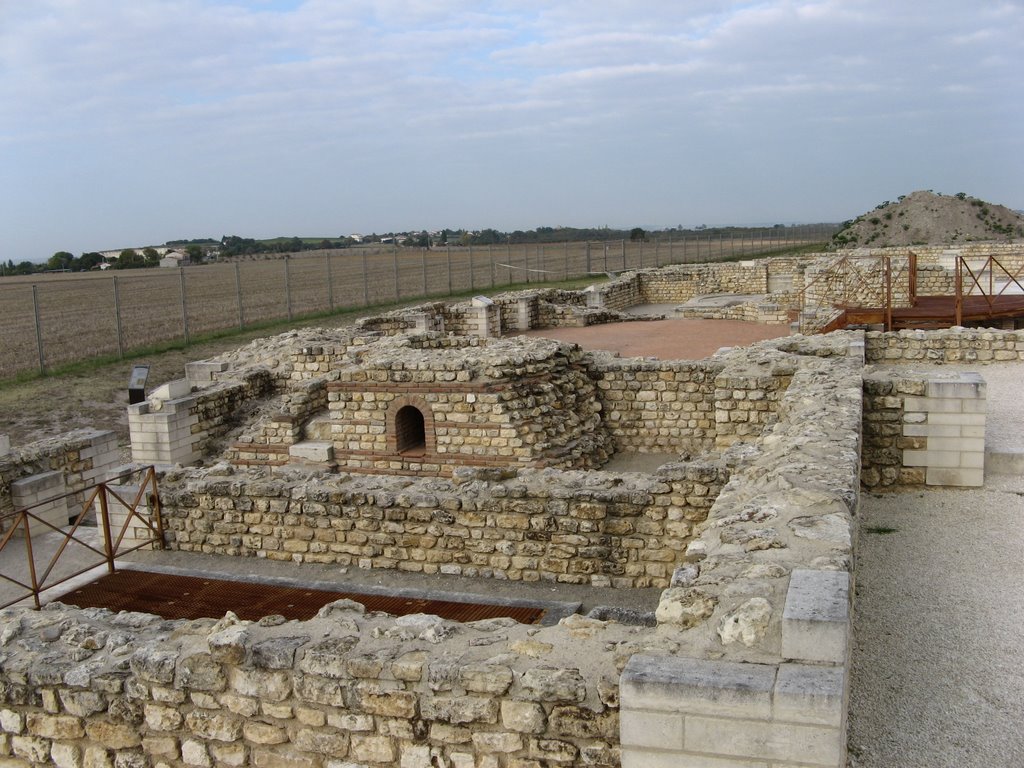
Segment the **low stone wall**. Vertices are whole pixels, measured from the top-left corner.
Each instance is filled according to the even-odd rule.
[[[170,547],[183,550],[294,561],[519,580],[629,587],[666,586],[696,525],[703,521],[728,475],[722,467],[710,462],[670,465],[656,477],[524,471],[503,482],[471,481],[472,471],[459,481],[360,480],[356,477],[321,477],[315,482],[301,482],[259,473],[234,473],[228,467],[166,479],[162,486],[163,513]]]
[[[790,341],[792,377],[764,434],[736,443],[724,454],[730,481],[717,464],[668,467],[659,477],[521,471],[516,478],[485,480],[473,470],[452,481],[337,477],[298,483],[283,476],[258,481],[227,470],[182,470],[170,473],[161,485],[172,529],[180,521],[210,546],[241,547],[245,535],[273,538],[291,526],[312,549],[327,534],[363,532],[370,556],[413,567],[463,528],[473,556],[502,555],[503,542],[543,543],[566,571],[537,578],[579,577],[574,561],[608,562],[615,535],[637,579],[662,579],[671,574],[652,628],[573,616],[552,627],[531,627],[500,619],[462,625],[426,616],[390,618],[345,602],[329,606],[314,621],[168,622],[151,617],[62,608],[0,611],[0,636],[6,638],[0,676],[0,751],[12,765],[164,765],[361,766],[531,768],[560,765],[628,766],[779,763],[839,768],[844,762],[852,513],[856,508],[861,386],[859,360],[833,356],[839,338]],[[480,575],[502,563],[467,562]],[[628,522],[635,530],[606,530]]]
[[[85,500],[76,493],[105,479],[111,470],[121,464],[120,453],[114,432],[91,429],[80,429],[66,433],[60,437],[41,440],[13,450],[0,458],[0,519],[16,511],[11,486],[18,481],[42,474],[55,472],[60,474],[59,491],[58,496],[68,493],[75,493],[65,501],[69,517],[81,512],[81,505]]]
[[[1024,331],[1004,331],[993,329],[974,329],[953,328],[945,330],[927,331],[869,332],[865,335],[866,363],[974,363],[1003,362],[1024,360]]]

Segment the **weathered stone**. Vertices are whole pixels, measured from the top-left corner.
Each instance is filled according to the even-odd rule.
[[[146,703],[144,706],[144,715],[146,724],[151,730],[158,731],[175,731],[180,728],[183,721],[183,716],[177,708],[162,705],[153,703]]]
[[[501,715],[501,721],[504,727],[510,730],[524,733],[539,734],[544,732],[546,724],[546,715],[543,706],[535,702],[531,701],[503,700],[500,705]]]
[[[387,737],[368,735],[354,734],[351,736],[349,757],[353,760],[371,763],[378,763],[393,764],[395,757],[395,751],[391,739]]]
[[[178,657],[178,652],[171,649],[144,647],[134,652],[131,658],[131,669],[142,680],[154,683],[171,683],[174,678],[175,667]]]
[[[229,742],[237,741],[242,735],[243,721],[236,717],[203,710],[194,710],[185,717],[185,727],[201,739]]]
[[[547,667],[539,667],[528,670],[522,677],[521,683],[526,697],[532,700],[550,702],[581,702],[586,696],[586,683],[578,670]]]
[[[246,721],[243,726],[243,734],[245,739],[255,744],[264,745],[280,744],[288,741],[288,735],[284,728],[266,723],[255,721]]]
[[[599,713],[585,707],[567,706],[557,706],[552,709],[549,718],[549,731],[552,735],[576,739],[581,738],[591,739],[595,738],[610,739],[616,738],[618,733],[618,713],[611,710]]]
[[[308,636],[296,636],[292,637],[279,637],[266,640],[256,643],[252,646],[253,665],[259,669],[292,669],[295,663],[296,651],[311,640]]]
[[[294,745],[300,750],[335,757],[343,757],[347,754],[349,746],[349,734],[329,729],[314,729],[304,728],[297,731],[293,737]]]
[[[497,721],[499,706],[498,701],[492,698],[475,696],[454,697],[433,697],[423,697],[420,703],[421,715],[425,720],[438,720],[454,724],[459,724],[476,722],[493,723]]]
[[[218,662],[228,664],[240,664],[245,660],[250,639],[250,633],[246,626],[239,625],[233,625],[211,634],[207,639],[208,644],[212,658]]]
[[[101,720],[93,720],[86,723],[85,729],[87,737],[92,741],[112,749],[123,749],[137,746],[141,740],[138,730],[127,724]]]
[[[718,633],[724,646],[738,641],[749,648],[761,640],[766,634],[772,615],[772,607],[768,600],[759,597],[755,597],[743,603],[723,617],[719,624]]]
[[[226,685],[226,679],[220,663],[214,660],[211,654],[197,654],[180,660],[179,669],[180,684],[184,687],[200,691],[219,691],[224,689]]]
[[[348,654],[359,642],[358,636],[345,636],[328,638],[306,649],[299,667],[305,672],[323,677],[338,678],[348,677],[346,662]]]
[[[80,718],[68,715],[51,715],[31,713],[26,716],[26,729],[30,735],[39,736],[50,739],[65,740],[71,740],[81,738],[86,733]]]
[[[81,750],[77,745],[62,743],[52,743],[50,750],[50,757],[53,764],[59,768],[82,768],[82,755]]]
[[[686,629],[699,625],[713,614],[717,601],[715,596],[696,588],[669,588],[662,593],[656,613],[656,617],[659,624],[674,624]]]
[[[228,671],[228,680],[230,688],[240,695],[256,697],[272,702],[282,702],[291,695],[292,690],[291,677],[289,673],[284,671],[272,671],[250,670],[231,667]]]

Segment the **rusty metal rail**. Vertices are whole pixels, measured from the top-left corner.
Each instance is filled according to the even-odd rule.
[[[152,545],[163,550],[164,540],[156,475],[153,465],[130,471],[102,483],[41,502],[0,517],[0,553],[24,540],[27,582],[20,580],[10,573],[0,573],[0,578],[25,590],[23,594],[0,605],[4,608],[31,597],[37,610],[41,605],[40,594],[104,564],[110,573],[114,573],[116,558]],[[85,497],[78,512],[66,527],[56,526],[33,511],[84,493]],[[99,556],[97,560],[69,574],[55,579],[54,569],[72,542]],[[52,532],[63,534],[63,540],[44,568],[37,570],[32,539]],[[102,533],[102,549],[97,548],[81,537],[81,529],[88,513],[96,508],[96,522]],[[138,488],[133,497],[126,494],[124,485],[115,484],[131,478],[138,475]],[[114,529],[111,523],[112,500],[116,502],[123,518]],[[130,546],[125,540],[130,529],[133,533]],[[140,529],[147,532],[141,540],[136,534]]]
[[[964,296],[980,296],[988,307],[988,311],[991,316],[998,314],[998,299],[1003,296],[1012,283],[1024,294],[1024,286],[1020,281],[1024,266],[1012,272],[995,257],[990,255],[986,257],[984,264],[979,267],[971,267],[965,256],[958,256],[955,266],[955,323],[961,325],[964,318]],[[995,278],[997,269],[1001,274],[1007,277],[997,292]],[[970,277],[968,290],[964,290],[965,277]],[[987,291],[984,284],[987,275]]]

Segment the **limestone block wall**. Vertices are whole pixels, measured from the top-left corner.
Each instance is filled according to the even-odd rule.
[[[955,294],[955,272],[937,264],[923,264],[919,262],[917,269],[917,283],[916,287],[917,295],[924,296],[946,296]]]
[[[734,470],[697,537],[688,547],[686,564],[677,571],[671,588],[663,592],[657,615],[659,626],[679,626],[684,649],[674,655],[643,653],[631,657],[620,681],[620,741],[623,768],[666,765],[693,768],[715,765],[800,765],[839,768],[846,765],[846,703],[849,687],[849,653],[853,516],[857,508],[860,446],[861,382],[859,360],[802,360],[779,409],[779,421],[758,441],[737,446],[725,455]]]
[[[612,446],[602,425],[594,383],[587,375],[580,350],[541,339],[519,344],[474,342],[430,335],[411,339],[335,372],[336,378],[326,384],[327,414],[317,420],[315,439],[332,441],[338,466],[349,471],[437,475],[450,475],[457,466],[505,466],[596,467],[606,459]],[[396,441],[396,430],[402,408],[414,408],[423,420],[423,442],[411,451]]]
[[[161,485],[164,522],[172,549],[275,559],[496,578],[623,587],[666,586],[695,528],[704,518],[728,476],[721,466],[709,462],[669,465],[658,477],[526,471],[499,483],[471,480],[369,482],[354,478],[340,484],[326,477],[312,483],[251,474],[193,473],[180,483],[170,478]]]
[[[866,361],[870,363],[973,363],[1004,362],[1024,360],[1024,331],[1003,331],[995,329],[961,329],[930,331],[869,332],[865,335]]]
[[[172,523],[211,551],[235,551],[294,530],[292,559],[311,557],[339,531],[365,535],[348,543],[368,548],[348,556],[433,568],[427,552],[449,550],[444,535],[465,536],[463,574],[502,567],[504,541],[545,545],[559,569],[536,577],[553,581],[600,576],[578,571],[575,560],[614,564],[609,536],[627,550],[624,573],[604,573],[617,586],[670,577],[652,628],[573,616],[547,628],[499,620],[459,624],[425,616],[387,618],[342,600],[311,620],[165,622],[156,618],[57,607],[37,613],[19,609],[0,613],[0,635],[8,639],[0,671],[0,757],[14,765],[278,765],[329,768],[346,765],[415,768],[535,768],[539,765],[649,766],[766,765],[843,766],[847,680],[852,514],[857,505],[862,385],[858,360],[831,355],[836,339],[787,341],[795,369],[773,425],[723,453],[729,475],[717,464],[671,466],[656,477],[522,470],[514,477],[468,469],[452,480],[271,475],[265,470],[187,469],[168,472],[162,486]]]
[[[617,450],[640,452],[698,452],[710,448],[716,434],[714,390],[716,376],[723,366],[719,363],[650,361],[594,356],[590,371],[596,382],[603,424],[613,439]]]
[[[939,371],[897,376],[889,372],[873,372],[865,376],[864,441],[863,485],[872,488],[921,485],[956,486],[982,486],[984,479],[986,399],[985,382],[978,373],[945,373]]]
[[[655,270],[645,270],[641,272],[641,289],[644,300],[649,303],[681,303],[700,295],[719,293],[758,294],[768,293],[768,278],[771,260],[760,260],[751,262],[680,265],[675,265]]]
[[[65,524],[68,517],[79,513],[84,500],[77,492],[105,479],[110,470],[122,463],[116,437],[112,431],[88,429],[73,430],[57,438],[44,439],[13,450],[0,457],[0,519],[14,512],[18,506],[12,495],[12,484],[24,478],[52,472],[60,473],[60,494],[75,493],[62,502],[66,507]]]
[[[225,434],[233,425],[241,407],[247,402],[260,399],[272,393],[275,386],[275,379],[268,370],[258,368],[235,373],[238,379],[214,384],[204,389],[166,400],[152,397],[146,401],[128,407],[129,430],[131,437],[133,462],[143,464],[189,464],[201,459],[210,443]]]

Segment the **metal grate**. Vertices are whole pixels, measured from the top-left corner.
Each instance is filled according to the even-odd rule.
[[[305,620],[312,618],[323,605],[345,597],[363,604],[368,611],[381,611],[398,616],[419,613],[434,614],[446,619],[465,622],[506,616],[524,624],[536,624],[543,618],[544,609],[530,606],[511,606],[426,599],[399,595],[374,595],[346,592],[337,592],[245,582],[127,570],[109,574],[60,598],[62,602],[83,607],[107,608],[114,611],[135,611],[155,614],[170,619],[220,618],[229,610],[245,620],[257,620],[267,615],[279,614],[288,619]]]

